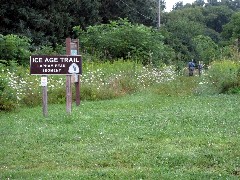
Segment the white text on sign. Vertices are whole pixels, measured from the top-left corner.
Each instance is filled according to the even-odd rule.
[[[49,58],[45,57],[47,58],[42,59],[44,58],[33,58],[33,63],[46,63],[51,62],[49,63],[54,62],[56,63],[59,62],[65,63],[66,62],[78,63],[80,62],[78,58],[64,57],[56,58],[58,57],[54,58]]]

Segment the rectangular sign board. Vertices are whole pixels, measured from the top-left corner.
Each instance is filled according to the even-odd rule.
[[[33,75],[63,75],[78,74],[82,74],[82,59],[80,55],[70,55],[52,56],[38,55],[34,55],[30,57],[30,74]]]

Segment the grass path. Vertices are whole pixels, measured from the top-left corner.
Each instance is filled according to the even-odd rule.
[[[94,102],[82,102],[81,106],[77,108],[73,106],[73,112],[71,116],[66,115],[64,105],[50,105],[49,110],[49,118],[42,118],[41,107],[29,109],[23,109],[17,113],[0,113],[0,179],[120,179],[240,179],[240,97],[232,95],[167,97],[145,92],[118,99]]]

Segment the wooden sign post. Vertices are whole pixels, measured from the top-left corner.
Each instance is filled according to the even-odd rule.
[[[47,88],[47,76],[45,75],[44,74],[41,78],[42,94],[42,102],[43,112],[43,116],[46,117],[48,116],[48,103],[47,99],[48,101]]]
[[[66,75],[66,107],[67,113],[71,114],[72,104],[72,98],[71,81],[71,77],[74,75],[78,77],[82,72],[82,60],[80,55],[76,55],[74,54],[78,54],[78,49],[79,45],[77,40],[76,48],[71,50],[71,43],[72,43],[70,38],[66,38],[66,54],[68,55],[53,56],[39,55],[34,55],[30,57],[30,74],[33,75],[42,75],[41,79],[41,83],[43,96],[42,100],[43,104],[43,115],[46,116],[48,115],[47,104],[47,75]],[[79,77],[78,80],[75,84],[76,88],[76,104],[79,105],[80,103],[80,88]]]
[[[79,53],[79,40],[77,39],[66,38],[66,54],[69,55],[78,55]],[[67,75],[66,78],[66,109],[68,113],[71,113],[72,105],[72,97],[71,80],[72,75]],[[75,87],[76,95],[76,105],[79,106],[80,104],[80,84],[79,75],[75,73],[74,74]]]
[[[76,97],[76,106],[79,106],[80,104],[80,78],[78,74],[74,74],[75,85]],[[72,39],[71,42],[71,55],[79,55],[79,40],[77,39]]]
[[[71,75],[66,75],[66,112],[70,114],[71,114],[72,106],[72,96],[71,81]],[[71,55],[71,38],[66,38],[66,55]]]

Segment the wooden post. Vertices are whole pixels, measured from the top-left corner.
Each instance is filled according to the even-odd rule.
[[[76,106],[79,106],[80,104],[80,76],[76,74],[75,77],[75,84],[76,98]],[[77,39],[75,39],[71,42],[76,43],[77,51],[77,55],[79,55],[79,40]]]
[[[80,104],[80,76],[76,74],[75,77],[77,79],[75,83],[76,97],[76,106],[79,106]]]
[[[71,82],[71,75],[66,75],[66,112],[69,114],[71,114],[72,108],[72,97]],[[71,38],[66,38],[66,55],[71,55]]]
[[[47,86],[47,76],[45,75],[43,75],[41,80],[42,90],[42,102],[43,112],[43,116],[46,117],[48,116],[48,101]],[[44,80],[46,82],[43,82],[43,78]]]
[[[72,108],[72,97],[71,82],[71,75],[66,75],[66,112],[70,114],[71,114]]]

